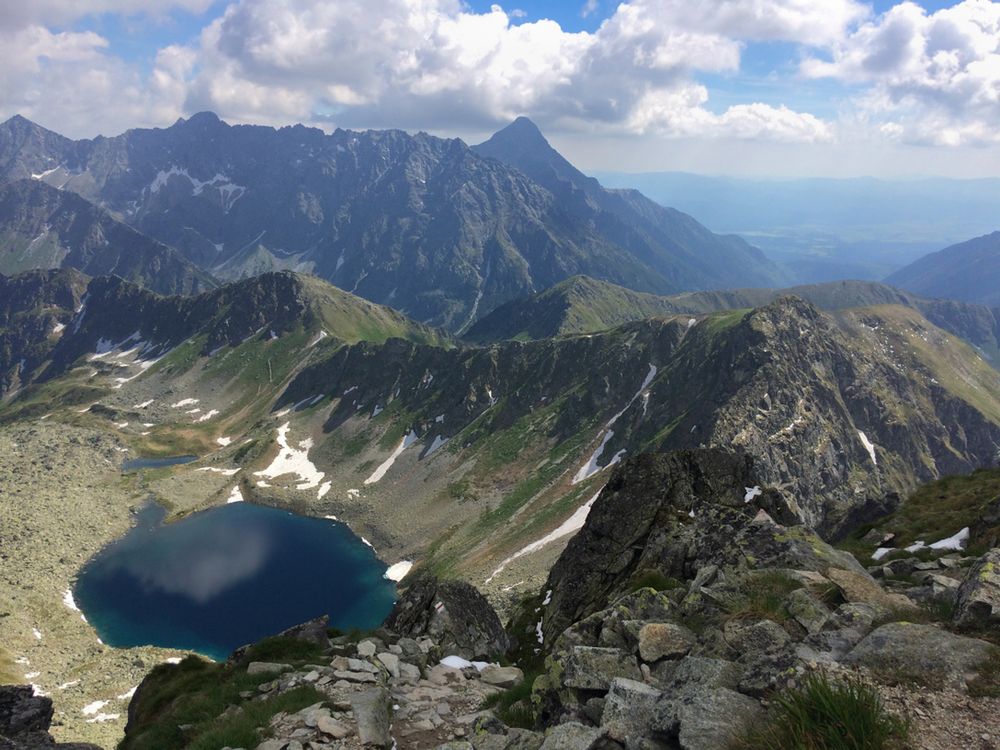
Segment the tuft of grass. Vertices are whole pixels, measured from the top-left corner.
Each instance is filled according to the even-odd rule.
[[[185,747],[189,750],[221,750],[221,748],[256,747],[261,741],[272,718],[280,712],[294,713],[314,704],[324,702],[327,697],[312,686],[300,686],[262,701],[243,703],[239,710],[231,715],[219,718],[204,729]]]
[[[250,646],[240,659],[241,663],[246,664],[253,661],[275,662],[282,663],[318,663],[324,659],[324,650],[320,645],[285,636],[273,636],[262,640]]]
[[[636,572],[629,582],[627,588],[629,594],[644,588],[651,588],[658,592],[671,590],[686,587],[684,583],[675,578],[664,575],[661,571],[653,569],[648,569]]]
[[[976,677],[967,684],[968,690],[971,697],[983,697],[1000,698],[1000,647],[994,647],[991,652],[989,659],[981,666]]]
[[[506,724],[511,727],[533,730],[537,724],[537,719],[534,707],[531,700],[532,688],[535,680],[541,673],[541,668],[525,674],[525,680],[519,685],[509,690],[491,695],[484,700],[482,705],[482,709],[493,709],[497,716]]]
[[[750,728],[746,737],[736,746],[742,750],[891,750],[904,747],[909,733],[908,722],[888,712],[875,688],[856,680],[835,681],[823,675],[811,675],[801,687],[777,694],[773,699],[769,719],[763,726]]]
[[[725,610],[729,619],[751,619],[755,620],[768,619],[780,624],[789,620],[790,616],[785,606],[785,599],[791,592],[804,586],[801,582],[783,573],[776,571],[769,571],[764,573],[748,577],[742,581],[740,589],[729,597],[725,605]]]

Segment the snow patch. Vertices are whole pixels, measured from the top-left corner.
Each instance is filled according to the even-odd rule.
[[[272,479],[288,474],[295,474],[298,478],[298,483],[295,488],[301,490],[318,488],[325,477],[325,473],[318,470],[308,457],[308,451],[312,446],[311,439],[300,441],[298,449],[289,445],[288,438],[290,423],[286,422],[278,428],[278,436],[277,441],[280,449],[278,454],[269,467],[254,473],[254,475]]]
[[[402,454],[405,449],[417,441],[418,437],[415,431],[411,430],[401,440],[399,444],[386,460],[363,482],[366,485],[374,484],[381,480],[392,466],[397,458]]]
[[[537,551],[554,541],[575,533],[582,528],[594,503],[604,489],[603,485],[586,503],[579,508],[557,528],[536,541],[529,544],[503,560],[485,581],[487,585],[513,561]]]
[[[220,413],[217,409],[213,409],[199,417],[196,421],[198,423],[204,422],[209,420]]]
[[[239,472],[239,468],[233,469],[224,469],[212,466],[208,467],[201,467],[195,470],[201,472],[208,472],[220,474],[224,476],[232,476]]]
[[[135,694],[137,690],[137,685],[124,693],[116,696],[117,700],[130,700]]]
[[[409,573],[413,566],[413,562],[403,560],[389,567],[384,574],[383,578],[396,582],[400,581]]]
[[[744,503],[748,503],[752,501],[755,497],[762,495],[762,490],[758,485],[753,487],[745,487]]]
[[[199,399],[193,398],[185,398],[171,405],[172,408],[182,408],[189,405],[193,405],[199,403]]]
[[[595,474],[619,462],[625,453],[625,449],[618,451],[605,466],[599,466],[598,462],[603,454],[605,447],[615,434],[610,428],[632,405],[643,393],[655,377],[659,368],[650,363],[648,372],[639,388],[622,410],[617,413],[605,424],[603,439],[588,461],[573,477],[571,484],[577,484],[589,478]]]
[[[135,405],[134,406],[135,409],[142,409],[146,408],[154,403],[155,399],[151,399]]]
[[[36,640],[41,640],[43,636],[42,635],[41,631],[37,628],[32,628],[32,633]]]
[[[874,444],[869,439],[864,432],[859,430],[858,433],[859,438],[870,457],[873,464],[877,466],[877,458]]]
[[[478,671],[482,671],[490,663],[479,661],[470,661],[456,655],[450,655],[445,657],[440,661],[440,665],[459,670],[471,667],[475,667]]]
[[[67,589],[64,593],[62,601],[65,606],[71,610],[76,612],[80,611],[75,601],[71,590]]]
[[[952,536],[931,544],[930,548],[936,550],[963,550],[968,542],[970,535],[970,529],[965,527]]]
[[[872,555],[872,559],[877,561],[882,559],[895,549],[894,548],[888,547],[878,547]]]
[[[235,503],[244,502],[245,500],[239,485],[235,485],[232,490],[226,501],[227,504],[231,504]]]
[[[81,712],[85,715],[93,715],[110,702],[106,700],[99,700],[88,704],[82,708]]]
[[[225,447],[231,444],[233,438],[224,436],[216,439],[216,443],[221,446]]]
[[[317,499],[322,499],[330,490],[332,486],[332,482],[326,481],[321,484],[317,493]]]

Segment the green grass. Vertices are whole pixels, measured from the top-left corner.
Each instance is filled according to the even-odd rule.
[[[784,573],[773,571],[769,571],[764,573],[747,577],[741,581],[739,590],[730,595],[724,607],[729,619],[761,620],[766,619],[779,623],[783,623],[789,620],[790,616],[785,606],[785,598],[793,591],[803,587],[802,583]]]
[[[916,553],[908,553],[901,549],[919,540],[929,543],[948,537],[966,526],[973,527],[989,503],[1000,496],[1000,469],[979,469],[968,475],[947,477],[925,484],[912,493],[895,512],[857,530],[840,546],[853,554],[866,565],[871,564],[870,556],[874,549],[861,543],[859,538],[873,527],[897,534],[892,544],[900,550],[887,556],[882,562],[902,557],[930,558],[937,555],[931,550],[922,550]],[[977,539],[971,539],[966,554],[980,554],[984,552],[983,543],[992,536],[1000,533],[1000,527],[989,528]]]
[[[535,729],[537,720],[536,713],[531,699],[533,682],[541,673],[540,666],[532,672],[526,672],[524,681],[518,686],[486,698],[482,705],[482,709],[493,709],[497,716],[506,724],[511,727],[526,729]]]
[[[763,726],[751,728],[745,738],[736,745],[741,750],[887,750],[904,747],[909,733],[908,723],[888,712],[875,688],[855,680],[838,681],[819,675],[811,675],[800,688],[789,690],[774,696],[768,721]]]
[[[120,750],[173,750],[177,748],[199,748],[203,750],[216,750],[223,747],[255,747],[261,741],[256,729],[266,726],[271,717],[279,711],[295,711],[323,700],[324,696],[311,688],[299,688],[263,701],[248,702],[241,699],[240,692],[255,691],[259,685],[275,678],[274,673],[247,675],[246,666],[250,661],[269,661],[300,666],[324,661],[324,652],[319,646],[290,638],[277,636],[262,641],[249,648],[236,664],[217,664],[191,655],[176,665],[162,664],[151,672],[134,702],[135,722],[129,733],[119,746]],[[242,709],[225,717],[220,716],[234,704]],[[189,726],[183,733],[179,726]]]
[[[239,712],[226,717],[220,717],[206,727],[185,747],[191,750],[219,750],[223,748],[254,748],[262,741],[261,730],[267,727],[271,719],[280,712],[293,713],[325,700],[326,696],[311,686],[300,686],[263,701],[243,703]]]

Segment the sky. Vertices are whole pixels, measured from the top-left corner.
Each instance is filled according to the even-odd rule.
[[[0,9],[0,120],[18,113],[71,138],[114,135],[132,127],[165,127],[196,112],[210,109],[230,123],[419,130],[478,142],[519,115],[529,116],[565,156],[586,171],[672,171],[759,176],[1000,177],[1000,1],[697,0],[515,0],[507,5],[468,0],[7,0]]]

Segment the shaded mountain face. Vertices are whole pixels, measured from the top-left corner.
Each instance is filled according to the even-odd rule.
[[[324,394],[334,401],[323,427],[339,445],[361,434],[377,441],[385,405],[392,404],[397,432],[387,432],[386,449],[411,432],[413,462],[404,469],[417,484],[434,481],[420,461],[446,442],[452,468],[473,466],[462,479],[473,497],[502,481],[504,502],[474,526],[524,541],[524,529],[504,526],[514,518],[537,518],[549,504],[570,495],[582,502],[603,468],[629,454],[707,446],[740,447],[759,458],[762,481],[792,488],[808,521],[832,536],[895,502],[916,480],[993,463],[1000,445],[1000,376],[969,349],[905,307],[844,312],[833,319],[798,298],[783,298],[763,308],[711,316],[691,326],[677,321],[645,321],[596,335],[450,351],[399,342],[348,347],[301,371],[278,402],[277,409]],[[400,497],[388,477],[379,492],[386,502],[415,503],[407,494],[408,480],[398,474]],[[448,540],[465,555],[484,540],[463,529]],[[336,472],[351,483],[353,459],[346,453]],[[962,384],[966,378],[978,384],[973,390]]]
[[[57,189],[39,180],[23,179],[0,186],[0,273],[9,275],[32,269],[74,268],[92,276],[114,274],[158,292],[191,294],[218,286],[213,279],[173,249],[140,233],[74,193]]]
[[[460,331],[499,304],[582,273],[644,291],[666,293],[692,288],[721,288],[740,278],[763,284],[779,283],[777,270],[757,251],[736,238],[716,236],[687,216],[661,208],[632,193],[608,193],[565,163],[552,179],[511,165],[498,149],[487,157],[458,141],[393,131],[335,132],[330,135],[300,126],[279,129],[228,125],[206,112],[164,129],[130,131],[117,137],[73,142],[17,118],[0,126],[0,180],[34,178],[102,205],[135,229],[177,249],[194,264],[220,278],[234,279],[281,268],[307,271],[373,301],[390,305],[417,319]]]
[[[34,271],[11,277],[0,276],[0,373],[4,373],[0,395],[12,387],[59,377],[86,355],[135,350],[137,359],[150,363],[183,344],[190,348],[193,356],[210,356],[221,348],[235,347],[250,339],[273,340],[299,329],[313,334],[313,344],[329,337],[331,341],[354,342],[362,339],[380,341],[395,337],[446,346],[447,334],[410,321],[396,311],[362,300],[316,279],[287,272],[269,273],[194,296],[162,296],[115,276],[90,279],[70,269],[46,272]]]
[[[885,282],[928,297],[944,298],[990,305],[1000,305],[1000,286],[995,282],[1000,276],[1000,230],[944,249],[926,256],[887,277]]]
[[[923,298],[877,282],[841,281],[782,289],[742,289],[689,293],[667,297],[637,293],[612,284],[585,277],[573,277],[540,293],[505,304],[479,320],[465,335],[466,340],[485,343],[510,339],[527,340],[597,332],[649,317],[703,315],[721,311],[753,308],[768,304],[783,296],[798,296],[823,310],[831,311],[885,305],[901,305],[918,311],[935,325],[975,346],[983,358],[1000,369],[1000,309],[950,300]]]
[[[46,271],[32,271],[13,277],[0,276],[0,396],[18,388],[30,379],[46,360],[79,306],[88,281],[86,277],[71,269]]]

